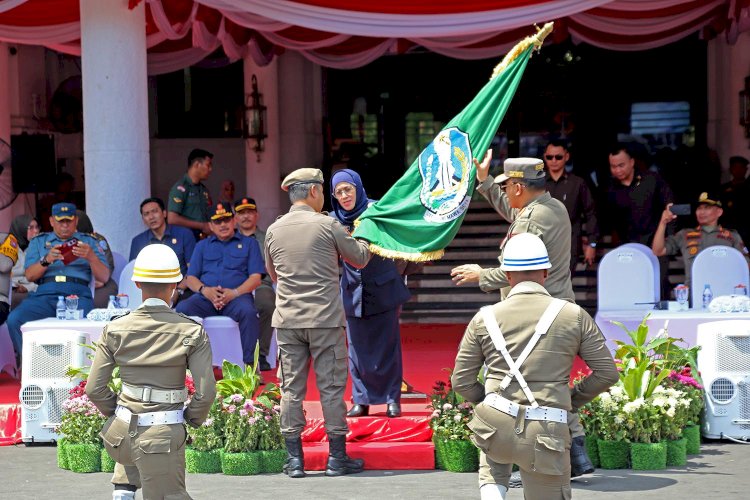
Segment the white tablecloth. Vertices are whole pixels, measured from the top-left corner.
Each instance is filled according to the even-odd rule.
[[[750,313],[713,313],[699,310],[677,311],[656,310],[636,311],[631,310],[623,311],[598,311],[595,317],[595,321],[608,341],[608,345],[614,349],[615,345],[614,340],[620,340],[625,342],[632,343],[628,335],[618,326],[611,323],[611,321],[619,321],[632,330],[638,326],[646,314],[650,314],[647,323],[649,327],[649,338],[655,336],[668,320],[668,336],[684,339],[685,343],[679,343],[679,347],[690,347],[696,344],[697,331],[698,325],[708,322],[731,320],[750,320]]]

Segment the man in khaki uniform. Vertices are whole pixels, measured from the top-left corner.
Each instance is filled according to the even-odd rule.
[[[190,499],[185,487],[185,443],[187,436],[184,422],[196,428],[205,421],[216,393],[211,351],[207,335],[200,324],[169,309],[177,284],[183,279],[176,253],[168,245],[154,244],[145,247],[137,256],[132,279],[141,290],[144,301],[135,311],[113,320],[104,328],[86,386],[86,394],[102,413],[109,418],[101,433],[106,449],[117,463],[112,481],[115,487],[113,500],[133,499],[137,488],[142,487],[143,499]],[[120,366],[122,392],[116,395],[108,386],[115,366]],[[185,383],[186,369],[190,369],[195,385],[195,393],[188,405]]]
[[[500,260],[510,238],[517,234],[528,233],[536,235],[544,242],[552,266],[544,286],[551,295],[556,298],[575,302],[570,273],[570,261],[572,228],[567,210],[562,202],[554,198],[546,190],[546,177],[543,160],[533,158],[508,158],[504,164],[504,173],[496,180],[489,173],[491,152],[489,150],[481,164],[475,160],[478,190],[504,218],[511,223],[506,236],[500,244]],[[502,268],[483,269],[476,264],[466,264],[453,269],[451,273],[454,281],[459,285],[478,282],[481,289],[487,291],[501,289],[501,297],[507,293],[509,281]],[[584,445],[584,430],[576,413],[571,413],[569,423],[573,437],[572,456],[573,476],[594,472],[594,468],[586,453]],[[493,482],[492,464],[485,464],[485,457],[481,455],[480,481]]]
[[[347,431],[346,406],[343,398],[347,377],[348,357],[344,327],[346,323],[339,288],[338,256],[358,269],[364,267],[371,258],[367,243],[353,239],[338,221],[321,212],[324,203],[323,174],[319,169],[303,168],[290,173],[281,184],[282,190],[288,191],[292,205],[288,213],[278,218],[267,230],[265,244],[265,260],[269,276],[277,283],[277,299],[271,325],[276,328],[280,359],[279,374],[281,381],[281,431],[285,438],[288,456],[284,471],[292,478],[304,477],[304,460],[300,435],[306,423],[302,405],[306,391],[309,360],[312,356],[329,442],[329,455],[325,475],[332,476],[361,472],[364,461],[347,457],[345,443]]]
[[[474,433],[472,440],[495,464],[495,483],[480,483],[480,496],[484,500],[505,498],[513,462],[520,467],[526,499],[554,500],[571,498],[570,479],[571,472],[570,455],[571,438],[568,426],[568,412],[576,410],[619,380],[616,367],[602,334],[590,316],[577,305],[552,297],[543,286],[551,265],[544,243],[535,235],[524,233],[514,236],[504,247],[501,269],[505,272],[512,288],[506,299],[494,305],[482,308],[469,324],[461,343],[451,380],[454,390],[470,402],[478,403],[469,426]],[[575,355],[580,355],[592,370],[590,375],[571,389],[567,386]],[[482,365],[487,365],[485,386],[476,379]]]
[[[658,257],[669,255],[681,254],[684,262],[686,283],[690,287],[693,260],[699,252],[708,247],[716,245],[730,246],[740,251],[747,259],[748,251],[737,231],[723,228],[718,222],[723,213],[722,203],[715,196],[711,197],[705,192],[700,194],[695,214],[698,223],[697,227],[683,229],[673,235],[665,237],[667,225],[678,217],[670,211],[671,203],[666,206],[655,233],[652,245],[652,251]]]

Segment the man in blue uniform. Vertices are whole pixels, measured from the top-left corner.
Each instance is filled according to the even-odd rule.
[[[181,272],[183,276],[187,276],[187,267],[194,250],[196,242],[192,231],[182,226],[167,224],[167,214],[164,203],[160,198],[146,198],[140,205],[140,210],[143,221],[148,229],[134,237],[131,243],[129,261],[134,260],[142,249],[146,246],[153,243],[162,243],[171,247],[178,257]],[[184,279],[177,287],[177,293],[182,296],[186,289],[186,284]]]
[[[186,281],[188,288],[193,291],[194,295],[178,304],[176,311],[191,316],[206,317],[220,315],[228,316],[239,323],[243,352],[243,360],[247,365],[253,362],[255,348],[259,335],[259,324],[252,292],[260,285],[265,269],[259,246],[256,240],[235,233],[235,222],[231,207],[219,203],[213,207],[210,223],[213,234],[196,245],[190,264]]]
[[[86,313],[94,307],[90,285],[92,278],[105,284],[109,279],[111,272],[101,248],[92,236],[77,232],[76,206],[71,203],[59,203],[53,205],[50,220],[53,231],[49,233],[43,233],[31,240],[25,254],[25,272],[26,278],[39,284],[36,292],[30,293],[27,299],[9,315],[7,323],[16,353],[20,356],[22,348],[21,327],[25,322],[55,316],[57,297],[61,295],[67,296],[73,294],[79,297],[79,307]]]

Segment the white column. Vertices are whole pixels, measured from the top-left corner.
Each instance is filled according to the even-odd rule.
[[[144,229],[137,209],[141,201],[150,195],[150,186],[145,15],[145,2],[140,2],[134,10],[128,9],[128,0],[80,0],[81,19],[85,182],[87,212],[96,231],[106,236],[113,250],[127,256],[132,237]]]
[[[286,212],[289,205],[287,195],[280,189],[281,179],[281,148],[279,102],[278,57],[265,67],[258,67],[250,57],[244,57],[244,90],[247,102],[249,105],[249,96],[252,91],[251,76],[256,75],[258,88],[263,97],[263,102],[267,107],[267,119],[266,128],[268,136],[264,142],[264,151],[260,153],[260,161],[254,149],[255,141],[251,139],[245,140],[246,184],[246,192],[242,192],[242,186],[237,186],[237,197],[247,195],[255,199],[258,206],[259,216],[258,226],[265,229],[282,213]],[[283,148],[293,148],[294,144],[285,144]]]
[[[739,121],[739,93],[744,87],[744,78],[750,75],[750,33],[741,33],[734,45],[729,45],[722,34],[708,42],[708,108],[707,141],[709,146],[718,152],[724,174],[723,180],[728,180],[728,161],[731,156],[738,155],[750,158],[750,140],[744,136],[744,130]]]

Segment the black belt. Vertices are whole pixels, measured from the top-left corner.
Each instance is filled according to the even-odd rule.
[[[40,285],[52,282],[63,283],[74,283],[83,285],[88,286],[90,282],[82,279],[60,275],[57,276],[42,278],[36,282]]]

